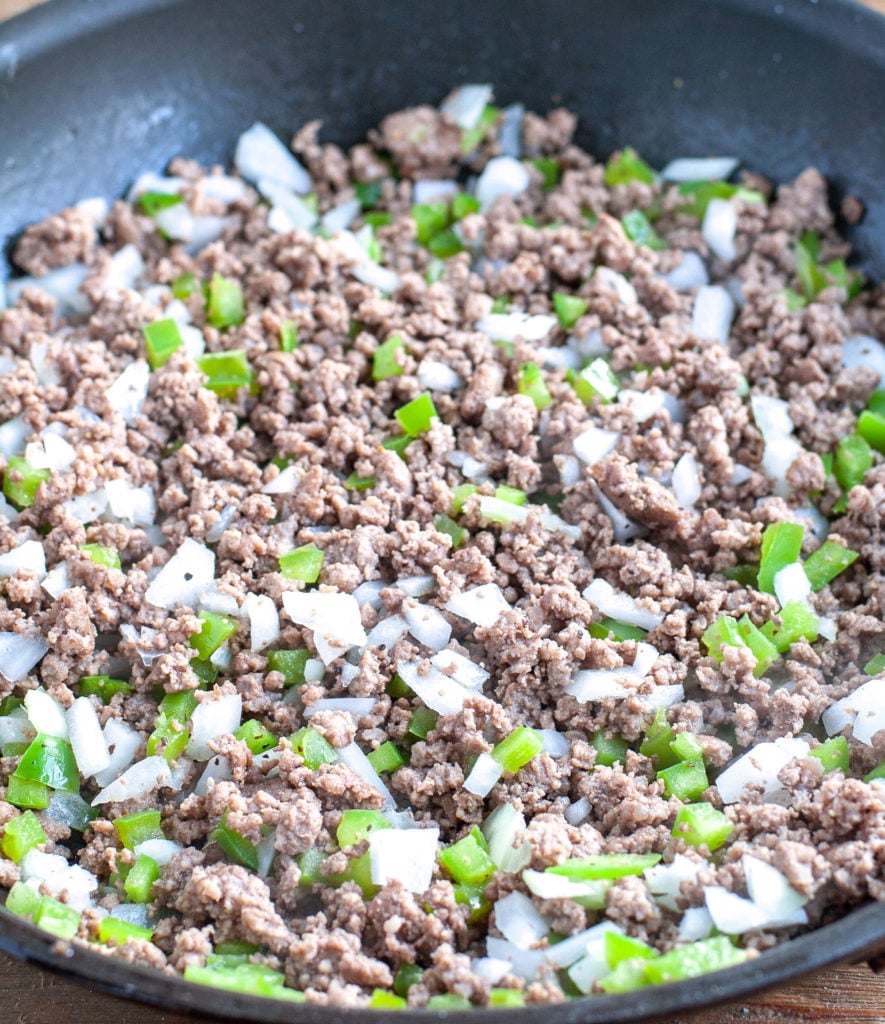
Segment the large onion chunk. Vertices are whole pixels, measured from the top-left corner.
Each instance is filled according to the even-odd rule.
[[[201,702],[194,711],[191,718],[191,737],[185,749],[187,755],[199,761],[205,761],[212,757],[213,752],[207,743],[219,736],[233,733],[240,727],[242,712],[242,696],[238,693],[222,694]]]
[[[384,885],[393,882],[398,882],[411,892],[424,893],[431,884],[435,863],[440,829],[435,826],[429,828],[407,829],[384,829],[373,832],[370,839],[370,861],[372,882],[376,885]]]
[[[0,674],[11,684],[23,679],[50,649],[48,643],[40,637],[23,635],[12,632],[0,632]]]
[[[211,588],[214,582],[215,564],[215,555],[209,548],[190,538],[186,538],[173,556],[163,567],[148,588],[144,598],[150,605],[171,610],[180,605],[194,607],[202,593]]]
[[[290,591],[283,594],[283,606],[292,621],[307,628],[337,646],[364,646],[367,636],[361,622],[359,604],[351,594],[317,591],[302,592]]]
[[[263,178],[268,179],[301,194],[308,194],[312,188],[312,182],[307,171],[269,128],[261,122],[256,122],[238,138],[234,159],[235,166],[242,176],[253,183]]]
[[[793,759],[805,757],[809,751],[809,746],[805,741],[793,738],[780,738],[772,742],[763,742],[754,746],[729,765],[716,779],[716,785],[725,804],[739,802],[748,786],[757,784],[762,786],[763,794],[769,802],[784,802],[788,796],[778,780],[778,773]]]
[[[650,611],[629,595],[618,591],[604,579],[596,577],[584,590],[582,595],[586,601],[596,607],[603,615],[650,631],[660,625],[665,618],[664,614]]]
[[[41,581],[46,575],[45,551],[42,544],[35,540],[28,540],[0,556],[0,579],[4,579],[19,572],[26,572],[35,574]]]
[[[110,757],[97,712],[88,697],[77,697],[67,711],[66,715],[70,741],[79,771],[85,778],[106,769],[110,763]]]
[[[142,798],[150,794],[171,776],[171,768],[163,756],[151,756],[138,761],[125,771],[122,775],[99,792],[92,802],[92,807],[108,803],[127,801]]]
[[[446,602],[445,609],[481,627],[488,627],[494,625],[502,614],[509,610],[510,606],[499,586],[490,582],[455,595]]]

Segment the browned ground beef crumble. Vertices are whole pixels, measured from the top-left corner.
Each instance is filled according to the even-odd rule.
[[[408,763],[384,778],[397,804],[449,845],[507,802],[524,816],[532,870],[599,853],[682,855],[705,863],[672,903],[654,897],[642,875],[616,880],[598,911],[565,898],[533,901],[554,932],[570,936],[605,918],[663,952],[677,945],[684,910],[704,906],[706,886],[746,895],[743,854],[775,866],[807,901],[808,924],[747,931],[738,944],[759,951],[885,895],[885,788],[860,780],[885,758],[885,730],[860,743],[846,726],[851,777],[810,757],[793,758],[780,773],[776,803],[755,787],[725,806],[713,781],[702,798],[725,813],[735,829],[713,855],[671,835],[680,800],[666,796],[652,760],[639,752],[658,688],[682,684],[686,697],[665,711],[672,728],[699,736],[711,777],[754,744],[792,736],[819,745],[822,712],[867,680],[861,668],[885,645],[885,462],[880,454],[838,514],[839,488],[818,459],[848,434],[878,381],[874,370],[841,365],[845,337],[885,333],[885,289],[869,286],[849,301],[837,285],[795,310],[783,290],[797,286],[793,251],[802,231],[818,233],[823,263],[846,255],[820,174],[810,169],[780,188],[746,174],[766,202],[737,198],[736,259],[716,258],[675,184],[605,184],[605,166],[571,142],[576,119],[565,110],[523,118],[522,141],[528,188],[458,222],[465,250],[439,263],[417,239],[411,211],[413,179],[468,178],[499,152],[494,130],[465,158],[460,128],[433,107],[396,112],[350,152],[318,142],[318,124],[305,126],[292,144],[311,176],[321,213],[353,197],[356,183],[379,183],[373,210],[393,217],[374,234],[399,285],[390,295],[353,278],[351,255],[321,232],[269,229],[269,206],[250,184],[230,204],[206,195],[205,170],[190,160],[172,161],[192,213],[229,217],[220,237],[195,253],[167,239],[136,202],[116,201],[99,228],[90,209],[68,209],[26,230],[13,261],[31,275],[83,261],[89,312],[60,319],[49,295],[32,286],[0,317],[0,421],[22,417],[32,440],[58,428],[77,454],[67,472],[55,472],[13,522],[0,517],[0,553],[37,539],[51,569],[65,562],[70,586],[54,599],[33,572],[17,571],[0,581],[0,631],[46,638],[49,652],[15,687],[0,678],[0,696],[42,687],[65,708],[75,701],[81,676],[128,677],[133,693],[92,700],[103,725],[117,717],[139,731],[143,758],[161,695],[205,686],[191,665],[198,606],[163,609],[145,600],[149,584],[186,538],[212,545],[218,593],[242,605],[247,594],[268,595],[282,615],[277,649],[316,648],[313,632],[287,617],[283,595],[306,587],[279,572],[278,556],[312,541],[325,553],[318,590],[351,593],[367,580],[384,584],[376,601],[360,605],[365,630],[412,605],[400,581],[430,575],[433,587],[417,601],[436,608],[479,585],[496,584],[510,607],[487,627],[443,610],[453,632],[449,647],[487,669],[489,680],[419,740],[406,734],[419,698],[386,693],[399,664],[430,656],[412,635],[332,661],[322,676],[293,691],[251,644],[246,617],[229,643],[231,662],[197,699],[238,692],[244,713],[279,737],[277,769],[229,734],[210,742],[230,762],[230,776],[193,792],[205,764],[182,757],[183,786],[104,805],[82,838],[40,811],[48,852],[60,853],[95,874],[101,886],[74,942],[94,939],[101,914],[126,900],[114,878],[132,859],[110,822],[124,813],[159,807],[165,836],[182,844],[154,887],[155,937],[90,948],[173,973],[204,964],[218,943],[245,942],[313,1003],[362,1005],[406,963],[426,968],[407,998],[414,1007],[443,992],[485,1005],[492,982],[473,966],[497,931],[495,915],[474,915],[438,864],[426,893],[390,881],[367,899],[356,883],[299,885],[304,851],[324,851],[323,877],[341,873],[366,844],[341,853],[334,838],[344,808],[382,808],[384,795],[343,762],[309,770],[286,737],[308,723],[303,709],[329,696],[373,698],[368,715],[325,709],[308,721],[337,750],[354,743],[368,753],[390,738],[409,752]],[[830,518],[829,536],[860,552],[858,561],[812,598],[817,612],[835,621],[835,640],[800,641],[761,679],[747,647],[725,647],[722,663],[708,656],[700,635],[721,614],[770,621],[780,608],[775,596],[722,575],[737,565],[756,564],[766,524],[805,522],[804,558],[819,544],[806,515],[811,505]],[[109,403],[108,388],[144,349],[142,327],[164,316],[172,281],[191,272],[204,283],[217,273],[242,284],[246,319],[222,330],[208,324],[201,290],[183,300],[209,351],[246,349],[255,385],[220,398],[182,349],[151,374],[147,398],[129,424]],[[589,634],[602,615],[582,593],[595,578],[604,580],[661,620],[645,638],[660,653],[651,671],[629,696],[582,702],[564,691],[579,670],[631,666],[638,646]],[[553,403],[542,412],[518,389],[519,367],[594,331],[623,388],[673,396],[641,423],[624,401],[583,403],[559,365],[542,370]],[[679,290],[664,278],[690,249],[741,299],[725,345],[691,333],[695,287]],[[471,761],[521,725],[561,732],[570,752],[541,753],[482,797],[463,788]],[[541,341],[500,345],[475,325],[494,308],[549,316],[555,291],[583,297],[587,308],[569,331],[557,326]],[[762,470],[763,442],[749,403],[759,394],[786,400],[800,447],[782,497]],[[83,523],[65,502],[118,478],[152,488],[158,526],[134,526],[107,516]],[[443,362],[460,378],[453,390],[431,390],[438,418],[399,455],[380,444],[400,432],[393,412],[424,391],[417,372],[428,359]],[[276,856],[266,878],[234,862],[207,836],[224,821],[253,844],[273,829]],[[465,454],[485,466],[457,521],[470,535],[459,549],[437,526],[463,476]],[[479,503],[503,484],[530,494],[526,522],[490,524]],[[616,450],[588,466],[574,462],[574,439],[593,425],[621,434]],[[565,998],[554,974],[527,979],[507,970],[493,982],[541,1003]],[[686,452],[695,454],[703,488],[694,508],[681,507],[670,484],[673,467]],[[128,244],[145,259],[135,288],[108,283],[109,257]],[[630,241],[619,219],[635,208],[650,211],[661,250]],[[401,374],[374,381],[373,352],[394,334],[402,337]],[[625,764],[597,765],[593,737],[600,729],[628,741]],[[484,892],[490,904],[514,891],[530,894],[520,872],[497,871]],[[117,549],[123,568],[100,566],[80,549],[89,542]],[[611,502],[636,526],[633,538],[615,540]],[[281,352],[282,323],[296,324],[299,347]],[[544,525],[545,500],[577,535]],[[562,176],[546,188],[538,156],[555,161]],[[262,490],[283,470],[295,477],[285,494]],[[120,636],[122,625],[158,631],[147,643]],[[3,859],[0,881],[11,886],[21,869]],[[375,479],[365,491],[344,486],[351,473]],[[570,825],[564,813],[583,798],[586,815]],[[19,758],[0,760],[5,783]],[[20,812],[2,801],[0,824]]]

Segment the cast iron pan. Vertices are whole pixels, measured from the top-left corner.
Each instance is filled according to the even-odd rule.
[[[620,145],[631,143],[655,166],[676,155],[735,154],[750,168],[782,181],[813,163],[831,180],[835,193],[861,196],[868,210],[861,225],[848,231],[860,264],[874,278],[885,278],[885,19],[844,0],[616,0],[447,0],[435,3],[298,0],[58,0],[0,27],[0,245],[29,223],[87,195],[115,197],[144,169],[160,170],[174,154],[193,155],[204,163],[229,162],[237,135],[259,117],[285,137],[308,119],[323,118],[328,140],[351,144],[387,112],[421,101],[435,102],[460,81],[491,81],[501,103],[521,100],[538,111],[563,103],[581,115],[580,142],[601,157]],[[632,993],[517,1011],[523,1024],[647,1021],[737,998],[838,962],[871,958],[885,950],[885,905],[872,904],[733,969],[692,981]],[[79,949],[61,949],[47,934],[0,912],[0,948],[65,972],[117,994],[172,1008],[265,1022],[378,1019],[374,1013],[278,1003],[192,986]],[[489,1024],[512,1023],[514,1010],[482,1011]],[[429,1017],[406,1011],[396,1017],[405,1024]],[[466,1022],[467,1013],[438,1015]]]

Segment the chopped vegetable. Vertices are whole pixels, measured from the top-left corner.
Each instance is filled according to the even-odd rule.
[[[161,368],[171,356],[176,351],[183,345],[178,323],[170,318],[154,321],[144,326],[143,333],[145,338],[148,360],[153,370]]]
[[[199,633],[192,635],[189,639],[189,644],[198,654],[200,658],[206,660],[231,637],[237,632],[237,622],[228,616],[211,612],[201,612],[198,617],[202,625]]]
[[[405,345],[400,335],[395,334],[377,347],[373,355],[372,377],[376,381],[381,381],[393,376],[403,375],[404,370],[398,353],[405,353]]]
[[[49,480],[52,472],[47,468],[34,468],[23,458],[15,455],[8,457],[3,483],[3,495],[14,505],[20,509],[28,508],[34,504],[37,492],[41,484]]]
[[[226,278],[215,272],[210,282],[208,290],[208,298],[206,310],[206,318],[209,324],[220,329],[241,324],[245,318],[243,292],[238,282]]]
[[[878,653],[866,663],[863,669],[864,673],[871,676],[875,676],[885,671],[885,653]]]
[[[299,346],[298,329],[296,324],[292,321],[281,321],[280,328],[280,349],[284,352],[291,352],[296,350]]]
[[[140,854],[128,872],[124,881],[124,890],[129,899],[135,903],[147,903],[151,901],[153,883],[159,878],[160,873],[159,866],[153,858],[145,854]]]
[[[373,832],[392,828],[391,824],[379,811],[371,810],[349,809],[342,812],[341,820],[337,828],[336,836],[339,847],[344,849],[368,839]]]
[[[672,831],[673,837],[681,837],[687,845],[694,846],[705,845],[711,852],[722,846],[731,834],[734,827],[726,815],[709,804],[704,802],[685,805],[679,809]]]
[[[641,159],[634,149],[630,147],[626,147],[617,154],[611,157],[606,164],[604,176],[605,184],[610,187],[617,185],[627,184],[636,181],[651,185],[655,180],[655,173],[651,167]]]
[[[370,489],[375,486],[377,481],[375,476],[360,477],[356,472],[349,474],[344,483],[346,489],[352,491],[361,491]]]
[[[872,467],[873,461],[872,449],[867,441],[858,434],[851,434],[839,441],[835,454],[833,468],[834,475],[843,490],[847,491],[863,483],[867,471]]]
[[[406,997],[410,988],[414,985],[422,981],[424,974],[423,968],[416,964],[407,962],[401,964],[394,975],[393,989],[396,994],[402,997]]]
[[[408,735],[415,739],[425,739],[431,730],[435,727],[438,717],[438,713],[427,707],[419,707],[413,712],[408,729]]]
[[[738,631],[745,644],[749,647],[756,660],[754,675],[760,678],[777,660],[779,654],[776,646],[750,619],[746,613],[737,623]]]
[[[5,796],[5,800],[12,805],[23,809],[44,810],[50,805],[50,789],[44,783],[21,778],[16,773],[9,776]]]
[[[239,349],[220,352],[208,353],[197,359],[197,365],[201,372],[208,378],[205,386],[221,397],[228,398],[235,397],[237,391],[243,387],[251,387],[253,382],[253,374],[244,349]]]
[[[708,655],[721,663],[724,659],[723,647],[728,646],[740,647],[745,645],[739,629],[737,621],[730,616],[724,615],[715,620],[707,628],[702,635],[701,639],[707,649]]]
[[[432,238],[449,226],[449,208],[448,203],[447,202],[431,203],[417,204],[412,207],[412,217],[416,225],[417,242],[421,245],[428,245]]]
[[[539,732],[523,725],[515,730],[493,748],[491,755],[507,772],[514,773],[540,753],[543,748],[543,738]]]
[[[281,575],[287,579],[300,580],[308,584],[312,584],[318,581],[324,562],[324,553],[314,543],[309,543],[280,556],[278,560]]]
[[[867,410],[861,412],[857,422],[857,433],[868,443],[870,447],[885,454],[885,415]]]
[[[519,489],[504,484],[496,486],[494,498],[512,505],[521,506],[525,505],[527,501],[527,496],[525,492]]]
[[[236,739],[245,742],[254,756],[277,746],[278,740],[265,726],[255,719],[248,719],[233,733]]]
[[[756,203],[764,203],[765,199],[762,193],[733,184],[721,181],[696,181],[682,183],[679,188],[679,194],[688,198],[689,202],[684,211],[699,220],[703,220],[709,203],[712,199],[730,199],[736,197],[745,202]]]
[[[89,543],[81,546],[80,550],[85,554],[96,564],[108,568],[121,569],[121,562],[119,554],[116,549],[95,543]]]
[[[105,705],[118,693],[126,695],[132,692],[133,686],[126,680],[112,678],[105,675],[98,676],[85,676],[80,678],[78,686],[80,696],[98,696]]]
[[[496,867],[489,855],[486,841],[480,830],[474,827],[467,835],[439,853],[439,863],[456,883],[481,886],[488,882],[494,873]]]
[[[655,717],[646,730],[646,738],[640,746],[638,751],[644,756],[656,759],[657,769],[665,768],[677,762],[678,758],[674,753],[671,744],[676,737],[667,719],[665,708],[658,708],[655,713]]]
[[[536,408],[540,411],[552,405],[552,398],[543,377],[542,372],[536,363],[528,362],[520,367],[517,384],[518,392],[531,398]]]
[[[599,623],[591,623],[589,629],[591,636],[601,639],[606,639],[610,638],[618,642],[629,640],[641,641],[647,636],[647,630],[637,626],[607,617],[603,617]]]
[[[760,563],[757,580],[758,589],[768,593],[774,593],[774,578],[780,570],[799,560],[804,534],[803,525],[787,522],[781,522],[767,525],[762,536]]]
[[[98,940],[103,943],[124,945],[129,939],[139,939],[150,941],[153,935],[153,930],[108,915],[98,923]]]
[[[159,810],[144,810],[120,816],[114,820],[114,827],[120,841],[126,849],[133,850],[139,845],[149,840],[165,838],[161,826],[161,815]]]
[[[478,487],[473,484],[467,483],[456,486],[452,492],[451,514],[454,516],[460,515],[467,499],[472,495],[478,493]]]
[[[656,777],[665,783],[665,794],[686,801],[698,799],[709,786],[705,767],[702,760],[685,760],[658,772]]]
[[[379,773],[391,773],[406,763],[405,758],[400,750],[392,741],[388,740],[381,744],[367,755],[369,762],[374,770]]]
[[[553,296],[553,308],[561,327],[567,331],[586,313],[588,306],[588,301],[578,296],[560,292],[556,292]]]
[[[49,896],[44,896],[41,901],[34,915],[34,922],[37,926],[64,941],[72,939],[78,933],[81,916],[79,911]]]
[[[656,854],[602,854],[570,859],[546,869],[547,873],[560,875],[576,880],[615,879],[639,874],[660,862],[661,856]]]
[[[835,541],[826,540],[821,546],[806,559],[803,567],[813,590],[818,591],[852,564],[859,557],[858,553]]]
[[[16,863],[20,862],[29,851],[47,841],[47,836],[32,809],[28,810],[5,823],[3,838],[0,842],[0,849],[5,856]]]
[[[193,273],[186,273],[176,277],[172,282],[171,289],[174,298],[183,301],[201,290],[201,283],[197,276]]]
[[[149,191],[141,193],[138,197],[138,205],[145,214],[152,217],[163,210],[183,203],[184,199],[180,194],[164,192]]]
[[[299,730],[290,737],[292,747],[303,759],[306,766],[312,770],[316,770],[323,764],[332,764],[338,759],[334,749],[322,735],[314,729],[307,727]]]
[[[611,402],[617,395],[620,389],[620,381],[603,358],[596,358],[590,364],[579,371],[569,370],[566,375],[577,395],[585,404],[590,405],[596,397],[603,403]]]
[[[306,649],[297,649],[295,650],[275,650],[267,653],[268,670],[283,673],[286,687],[305,683],[305,667],[312,654]]]
[[[644,212],[638,209],[634,209],[625,214],[621,220],[625,233],[630,240],[654,250],[661,250],[665,248],[664,242],[657,234],[647,216]]]
[[[405,433],[411,438],[416,437],[430,429],[433,420],[438,415],[432,399],[429,392],[425,392],[397,410],[395,416]]]
[[[838,769],[847,775],[850,766],[849,749],[847,739],[841,735],[832,737],[817,747],[810,751],[810,755],[822,761],[825,773]]]
[[[658,984],[692,978],[744,962],[748,955],[747,951],[736,948],[725,935],[716,937],[673,949],[660,957],[648,960],[645,969],[646,978],[653,984]]]
[[[254,872],[258,872],[258,854],[255,845],[245,838],[237,831],[227,827],[224,823],[226,813],[221,824],[209,834],[208,840],[217,844],[222,850],[230,861],[245,867]]]
[[[629,749],[627,742],[620,736],[609,736],[603,730],[599,730],[593,735],[592,744],[596,752],[596,763],[605,766],[610,767],[617,762],[624,763]]]
[[[428,244],[428,249],[436,257],[440,259],[446,259],[459,253],[464,251],[464,247],[457,233],[450,229],[440,232],[432,238]]]
[[[446,534],[451,538],[453,550],[462,547],[469,535],[468,531],[459,525],[449,516],[443,513],[436,516],[434,520],[434,526],[438,532]]]
[[[819,631],[819,619],[812,609],[800,602],[789,602],[780,610],[781,625],[770,622],[764,624],[760,630],[764,636],[774,644],[780,654],[786,652],[792,644],[803,638],[812,643],[817,639]]]
[[[39,733],[22,755],[16,773],[20,778],[40,782],[54,789],[77,793],[80,785],[76,761],[70,743],[58,737]]]
[[[479,201],[475,197],[465,193],[459,193],[453,197],[451,204],[451,216],[454,221],[462,220],[465,217],[480,211],[481,205]]]

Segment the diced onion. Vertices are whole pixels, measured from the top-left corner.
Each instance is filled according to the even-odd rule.
[[[449,94],[440,106],[440,111],[456,123],[461,129],[468,130],[475,128],[492,97],[493,90],[490,84],[469,84],[458,87]],[[427,200],[420,200],[416,198],[414,202],[422,202]]]
[[[629,665],[621,669],[599,669],[579,670],[572,681],[565,687],[564,692],[572,696],[581,703],[585,703],[626,697],[634,690],[624,685],[625,680],[630,678]]]
[[[194,790],[196,796],[205,796],[210,787],[210,782],[227,781],[232,777],[232,769],[228,758],[222,755],[214,755],[207,762],[202,774],[196,784]]]
[[[367,637],[361,622],[359,605],[351,594],[318,591],[300,592],[289,591],[283,594],[284,608],[292,621],[313,631],[328,641],[348,646],[364,646]]]
[[[506,940],[521,949],[530,949],[546,936],[550,928],[549,920],[538,911],[529,897],[518,891],[513,891],[496,902],[494,908],[494,923]]]
[[[499,131],[499,147],[501,154],[516,159],[521,156],[521,136],[522,122],[526,111],[522,104],[512,104],[503,109],[501,123]]]
[[[647,886],[657,902],[665,909],[677,910],[676,900],[680,895],[682,883],[696,879],[699,873],[709,867],[709,862],[705,860],[696,861],[682,854],[676,854],[672,862],[668,864],[661,863],[646,869],[643,873]]]
[[[765,796],[769,802],[782,802],[787,794],[778,780],[778,774],[790,761],[808,755],[809,745],[801,739],[781,738],[772,742],[759,743],[731,763],[716,779],[716,785],[725,804],[738,802],[749,785],[761,785]]]
[[[321,224],[324,230],[332,235],[339,231],[346,230],[360,213],[361,207],[359,200],[353,199],[339,204],[328,210],[321,218]]]
[[[49,644],[40,637],[23,635],[11,632],[0,632],[0,674],[10,683],[18,682],[27,675],[49,650]]]
[[[486,797],[503,775],[503,767],[488,752],[481,752],[477,758],[469,774],[464,782],[464,788],[475,795],[482,797]]]
[[[791,602],[807,603],[808,598],[811,593],[811,586],[801,562],[794,562],[779,570],[774,576],[773,583],[775,594],[781,606]]]
[[[680,506],[685,509],[692,509],[700,498],[702,493],[701,483],[697,461],[693,453],[687,451],[675,464],[672,476],[672,487],[675,499]]]
[[[169,839],[156,838],[147,840],[135,846],[133,852],[138,856],[143,854],[149,856],[160,866],[165,866],[177,854],[183,852],[184,848],[181,844]]]
[[[237,178],[222,174],[220,175],[209,175],[201,179],[197,184],[197,189],[204,197],[213,199],[226,204],[231,204],[245,197],[246,189],[244,182]]]
[[[872,746],[873,737],[880,730],[885,729],[885,704],[881,680],[874,677],[861,685],[851,693],[833,704],[822,713],[821,721],[829,736],[842,732],[846,726],[851,725],[854,738],[867,745]]]
[[[238,138],[234,159],[235,166],[242,176],[253,183],[265,177],[300,194],[307,194],[312,190],[312,182],[307,171],[269,128],[261,122],[256,122]]]
[[[102,787],[108,786],[118,775],[132,764],[134,757],[142,742],[140,735],[124,721],[120,719],[110,718],[105,726],[103,732],[106,748],[109,753],[109,762],[108,767],[94,775],[95,781]]]
[[[403,607],[403,615],[408,625],[409,632],[420,643],[435,651],[439,651],[449,643],[452,630],[451,626],[443,614],[437,609],[429,605],[406,603]]]
[[[695,942],[709,937],[714,927],[713,920],[706,906],[688,908],[683,914],[679,924],[678,937],[681,942]]]
[[[40,541],[28,540],[0,556],[0,579],[4,579],[18,572],[32,573],[42,580],[46,575],[45,551]]]
[[[684,157],[672,160],[660,172],[661,177],[664,181],[675,182],[692,182],[722,180],[727,179],[737,167],[739,162],[736,158],[728,157],[688,158]]]
[[[381,885],[396,881],[411,892],[424,893],[430,886],[435,865],[439,835],[439,828],[435,826],[428,828],[407,829],[383,829],[372,832],[369,843],[372,884]]]
[[[702,237],[713,253],[723,261],[732,262],[736,256],[735,237],[738,219],[736,206],[730,199],[714,198],[708,202],[701,228]]]
[[[843,341],[842,358],[842,365],[847,369],[862,368],[874,370],[879,376],[878,387],[885,381],[885,345],[875,338],[867,335],[855,335]]]
[[[98,715],[91,701],[86,697],[77,697],[67,712],[66,716],[71,744],[80,774],[86,778],[108,768],[110,764],[110,758]]]
[[[140,414],[148,393],[151,371],[147,361],[139,359],[130,364],[108,388],[106,394],[109,406],[121,416],[125,423],[131,426]]]
[[[371,764],[363,750],[353,742],[336,750],[339,760],[346,765],[355,773],[361,777],[371,786],[384,796],[383,809],[395,809],[395,802],[391,793]]]
[[[601,578],[595,578],[584,590],[582,594],[585,600],[596,607],[604,615],[650,631],[660,625],[665,617],[664,613],[650,611],[630,596],[614,589],[607,581]]]
[[[244,601],[243,607],[249,619],[250,627],[250,648],[253,652],[262,650],[275,641],[281,634],[279,616],[274,600],[266,595],[248,594]]]
[[[150,794],[171,776],[171,771],[168,763],[163,756],[152,756],[137,762],[127,769],[122,775],[99,792],[92,802],[92,807],[108,803],[127,801],[142,798]]]
[[[22,452],[26,439],[32,434],[32,428],[19,416],[7,421],[0,426],[0,453],[7,459]]]
[[[665,404],[665,393],[656,388],[649,391],[643,392],[630,389],[620,389],[617,398],[618,403],[628,407],[639,425],[645,423],[663,408]]]
[[[80,495],[76,495],[63,502],[61,506],[65,515],[83,524],[92,523],[107,511],[108,505],[108,497],[105,489],[101,488],[95,491]]]
[[[490,582],[455,595],[445,603],[446,610],[481,627],[488,627],[494,625],[502,614],[509,610],[510,606],[499,586]]]
[[[456,195],[459,191],[457,181],[449,180],[422,179],[414,182],[413,187],[412,200],[414,204],[425,204],[435,202],[444,202]]]
[[[405,635],[408,630],[408,625],[405,619],[400,616],[391,616],[379,621],[368,634],[365,647],[369,648],[378,647],[390,651]]]
[[[116,291],[133,289],[144,270],[144,259],[139,249],[134,244],[129,243],[113,254],[108,263],[105,272],[103,282],[106,291],[114,290]]]
[[[622,274],[607,266],[598,266],[593,275],[593,280],[616,294],[622,305],[631,306],[638,304],[638,296],[635,288]]]
[[[419,384],[423,389],[449,392],[457,390],[463,386],[463,382],[456,372],[448,365],[436,360],[425,359],[418,365],[417,376]]]
[[[17,302],[26,288],[38,288],[53,297],[56,303],[56,313],[60,317],[72,314],[81,315],[91,312],[91,304],[80,289],[89,272],[88,268],[82,263],[76,263],[51,270],[41,277],[22,277],[6,281],[6,292],[7,302],[11,305]]]
[[[440,714],[453,714],[461,709],[470,692],[454,679],[428,664],[429,671],[421,673],[422,661],[398,662],[397,672],[406,684],[415,692],[425,705]]]
[[[137,487],[123,477],[106,482],[104,489],[106,493],[110,510],[114,517],[137,526],[151,525],[156,519],[156,499],[152,488],[148,485]]]
[[[644,527],[631,521],[602,491],[595,482],[591,481],[592,490],[603,511],[610,519],[615,540],[620,543],[631,538],[645,535],[647,531]]]
[[[51,736],[67,739],[69,735],[67,719],[64,708],[44,690],[40,689],[29,690],[25,695],[24,704],[31,724],[38,733],[44,733]]]
[[[317,214],[314,208],[303,200],[291,189],[272,180],[263,177],[257,181],[257,189],[272,205],[268,220],[268,226],[277,233],[287,233],[296,229],[313,230],[317,223]]]
[[[215,555],[209,548],[187,537],[171,559],[165,564],[149,586],[145,596],[147,602],[157,607],[173,610],[177,604],[194,607],[203,592],[211,589],[214,583]]]
[[[589,799],[585,797],[580,797],[565,809],[564,816],[569,825],[576,826],[582,823],[589,815],[591,808]]]
[[[517,196],[526,190],[530,183],[530,174],[522,163],[512,157],[506,156],[497,156],[488,161],[476,183],[475,194],[481,205],[483,211],[487,210],[499,196]]]
[[[543,742],[543,750],[550,756],[555,758],[568,756],[571,750],[571,744],[567,737],[555,729],[541,729],[537,731],[541,734]]]
[[[455,651],[446,650],[433,655],[430,660],[431,664],[438,670],[468,689],[480,690],[489,677],[489,672],[466,657]]]
[[[618,444],[621,436],[619,432],[607,430],[595,426],[591,426],[575,437],[573,443],[573,450],[576,456],[586,465],[593,465],[614,451]]]
[[[510,342],[520,338],[530,342],[543,340],[557,325],[556,317],[540,314],[532,315],[519,311],[507,313],[489,313],[476,322],[476,329],[495,341]]]
[[[348,713],[358,720],[370,714],[375,706],[376,701],[374,697],[338,697],[334,698],[321,698],[310,705],[306,705],[304,709],[304,716],[309,719],[319,712],[330,711],[339,711]]]
[[[706,286],[709,282],[709,275],[705,264],[702,258],[696,251],[684,251],[680,264],[663,276],[663,280],[676,290],[685,291],[698,287]]]
[[[212,699],[205,700],[198,704],[191,717],[191,736],[184,752],[195,760],[202,761],[210,759],[213,754],[208,742],[219,736],[234,733],[239,727],[242,715],[242,696],[238,693],[221,695]]]
[[[773,866],[748,854],[744,854],[741,861],[749,894],[752,901],[765,909],[769,917],[768,926],[773,926],[776,922],[795,923],[791,919],[808,901],[804,895],[792,887],[785,876]]]
[[[434,576],[430,574],[405,577],[401,577],[396,580],[394,585],[410,597],[416,598],[424,596],[433,592],[436,588],[436,580]]]
[[[488,844],[490,858],[499,869],[508,873],[514,873],[520,871],[527,866],[531,859],[531,846],[523,839],[527,824],[524,817],[511,803],[503,803],[494,809],[484,822],[482,830]]]
[[[693,305],[691,329],[695,336],[702,339],[716,341],[724,345],[728,340],[731,325],[735,311],[734,301],[726,289],[719,285],[705,285],[698,289]]]

